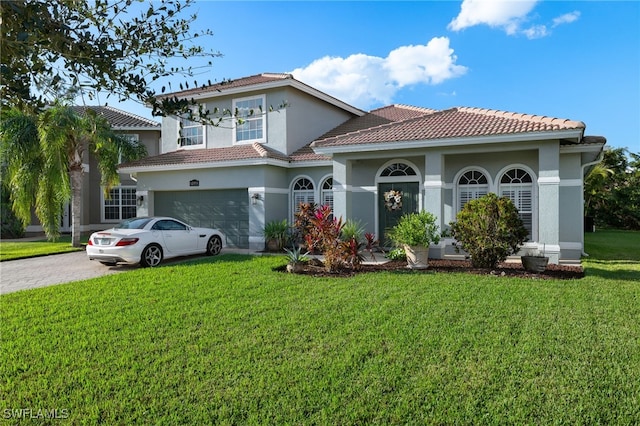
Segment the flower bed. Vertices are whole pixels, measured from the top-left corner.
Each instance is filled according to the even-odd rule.
[[[300,274],[315,276],[326,276],[345,277],[352,276],[358,273],[386,271],[395,271],[407,273],[452,273],[457,272],[484,275],[516,277],[535,279],[579,279],[584,277],[584,271],[581,266],[559,265],[549,265],[545,271],[540,273],[536,273],[525,271],[520,263],[500,263],[496,269],[473,268],[470,261],[441,259],[429,259],[429,268],[422,270],[409,270],[405,261],[391,261],[379,264],[362,264],[358,270],[346,269],[328,273],[321,262],[315,261],[306,263]],[[280,271],[286,272],[286,265],[274,269]]]

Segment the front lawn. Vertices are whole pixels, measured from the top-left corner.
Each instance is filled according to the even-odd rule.
[[[71,236],[62,236],[55,242],[50,242],[43,238],[41,241],[28,241],[8,242],[4,241],[0,242],[0,261],[14,260],[16,259],[34,257],[84,250],[84,248],[78,248],[71,246]],[[81,241],[86,244],[87,240],[86,236]]]
[[[54,409],[73,424],[453,424],[637,424],[640,420],[640,261],[589,258],[586,278],[573,281],[539,280],[459,274],[417,272],[364,274],[349,278],[313,278],[276,272],[271,269],[285,263],[285,257],[225,255],[191,262],[129,272],[81,282],[7,294],[0,297],[0,389],[3,419]],[[636,259],[640,259],[640,246],[634,246]]]

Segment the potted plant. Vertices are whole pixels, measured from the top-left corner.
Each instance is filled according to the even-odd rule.
[[[440,235],[436,221],[436,217],[432,214],[425,211],[420,211],[422,212],[406,214],[401,217],[397,225],[390,230],[388,237],[397,245],[403,247],[406,255],[408,267],[412,269],[424,269],[428,267],[428,259],[429,247],[432,243],[437,244],[440,240]]]
[[[521,256],[521,261],[524,269],[530,272],[535,272],[537,273],[544,272],[547,266],[550,257],[545,256],[545,248],[543,244],[543,248],[542,252],[536,249],[526,250],[524,255]]]
[[[284,249],[287,254],[288,263],[286,268],[288,273],[298,273],[302,271],[304,267],[304,264],[308,262],[309,260],[308,256],[309,252],[302,253],[301,247],[295,247],[295,246],[290,249],[286,248]]]
[[[264,226],[263,233],[265,240],[265,246],[268,251],[282,251],[287,240],[289,227],[286,218],[281,221],[273,221],[269,222]]]

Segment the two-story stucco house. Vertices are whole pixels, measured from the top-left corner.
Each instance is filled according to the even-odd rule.
[[[365,112],[311,87],[286,74],[262,74],[169,95],[191,98],[208,110],[255,111],[241,120],[229,119],[214,127],[171,117],[163,118],[161,154],[122,165],[120,171],[131,175],[137,181],[137,195],[144,200],[137,207],[138,215],[171,215],[198,226],[217,227],[226,233],[230,246],[259,250],[264,247],[263,226],[271,220],[292,219],[299,202],[313,202],[332,205],[335,216],[357,220],[384,241],[385,229],[395,224],[402,213],[424,209],[437,215],[442,229],[446,229],[466,201],[490,192],[511,197],[530,233],[529,246],[544,248],[552,263],[580,258],[583,248],[583,179],[590,166],[597,162],[605,144],[605,138],[584,136],[585,124],[577,121],[475,108],[455,108],[439,111],[426,108],[396,105]],[[451,239],[444,239],[431,253],[435,258],[450,253]],[[392,190],[401,192],[400,202],[386,202],[385,197]],[[269,108],[286,103],[286,108]]]

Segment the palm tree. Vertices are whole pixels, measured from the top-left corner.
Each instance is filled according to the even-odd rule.
[[[111,188],[119,183],[117,167],[121,159],[136,159],[146,154],[145,146],[121,137],[112,131],[107,120],[90,109],[80,115],[70,106],[57,103],[37,115],[13,109],[4,114],[0,129],[1,153],[5,160],[3,183],[10,187],[12,209],[26,227],[31,221],[31,209],[35,206],[35,212],[48,238],[55,241],[59,236],[60,217],[65,204],[71,201],[72,217],[72,246],[80,247],[80,218],[82,194],[83,164],[88,163],[89,152],[96,156],[101,174],[101,183],[107,197]]]
[[[594,166],[584,182],[585,212],[585,216],[595,216],[596,212],[605,200],[604,195],[606,186],[610,183],[610,177],[616,173],[601,162]]]

